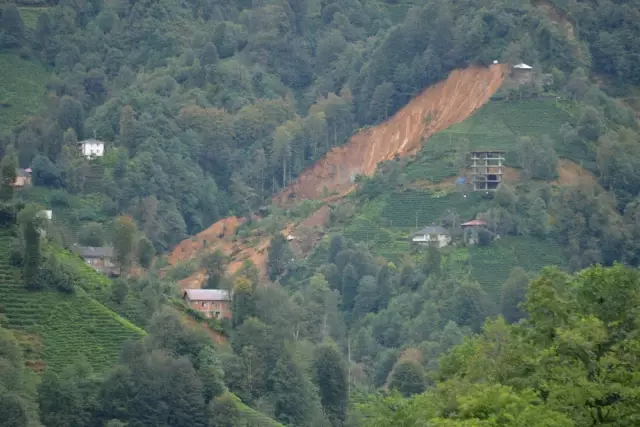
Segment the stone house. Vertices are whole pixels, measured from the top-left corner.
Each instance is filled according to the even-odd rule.
[[[186,289],[183,294],[183,298],[187,306],[201,313],[207,318],[231,318],[231,296],[229,291],[218,289]]]
[[[76,253],[83,258],[86,263],[95,269],[95,270],[110,276],[117,276],[120,274],[120,270],[115,263],[115,255],[113,247],[86,247],[75,244],[72,248],[72,251]]]

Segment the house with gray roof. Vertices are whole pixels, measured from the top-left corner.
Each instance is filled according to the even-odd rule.
[[[447,246],[451,241],[451,236],[448,230],[440,226],[429,226],[411,234],[412,242],[424,245],[432,245],[437,248],[441,248]]]
[[[95,270],[111,276],[116,276],[121,272],[115,263],[115,253],[113,247],[106,246],[104,247],[93,247],[81,246],[77,244],[74,244],[71,249],[75,253],[82,257],[86,263],[94,268]]]
[[[231,318],[231,295],[229,291],[220,289],[184,289],[183,298],[187,306],[201,313],[208,318]]]

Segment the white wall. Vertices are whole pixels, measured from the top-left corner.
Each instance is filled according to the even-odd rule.
[[[87,157],[93,157],[91,156],[102,157],[104,154],[104,143],[92,142],[90,143],[82,143],[81,146],[82,150],[82,154]]]
[[[435,236],[435,240],[432,235],[418,235],[413,237],[412,241],[418,243],[435,243],[436,247],[440,248],[446,246],[450,243],[451,239],[449,235],[442,234]]]

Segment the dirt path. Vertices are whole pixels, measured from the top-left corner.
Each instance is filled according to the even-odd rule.
[[[358,133],[343,146],[333,148],[326,156],[304,171],[294,182],[273,198],[274,202],[286,202],[291,193],[296,193],[296,199],[321,199],[325,188],[334,196],[325,198],[325,202],[334,201],[356,188],[351,179],[357,174],[373,175],[379,162],[416,153],[426,138],[468,118],[474,111],[486,103],[501,85],[508,69],[503,65],[495,65],[488,68],[475,67],[453,71],[446,80],[426,89],[386,122]],[[171,265],[193,258],[205,251],[219,249],[234,258],[228,272],[233,273],[239,269],[245,259],[250,259],[265,274],[264,270],[269,238],[252,239],[247,245],[233,240],[236,228],[242,223],[241,219],[232,217],[223,219],[197,235],[180,243],[169,256],[168,260]],[[201,270],[181,282],[181,287],[200,287],[206,277]],[[329,213],[325,204],[310,223],[302,222],[305,227],[313,226],[317,218],[325,218]],[[285,236],[295,231],[294,224],[290,224],[282,231]]]

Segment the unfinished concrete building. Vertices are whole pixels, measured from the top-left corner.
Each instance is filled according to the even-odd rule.
[[[470,181],[473,191],[495,191],[503,179],[504,171],[504,152],[496,151],[475,151],[470,153],[469,159],[470,177]]]

